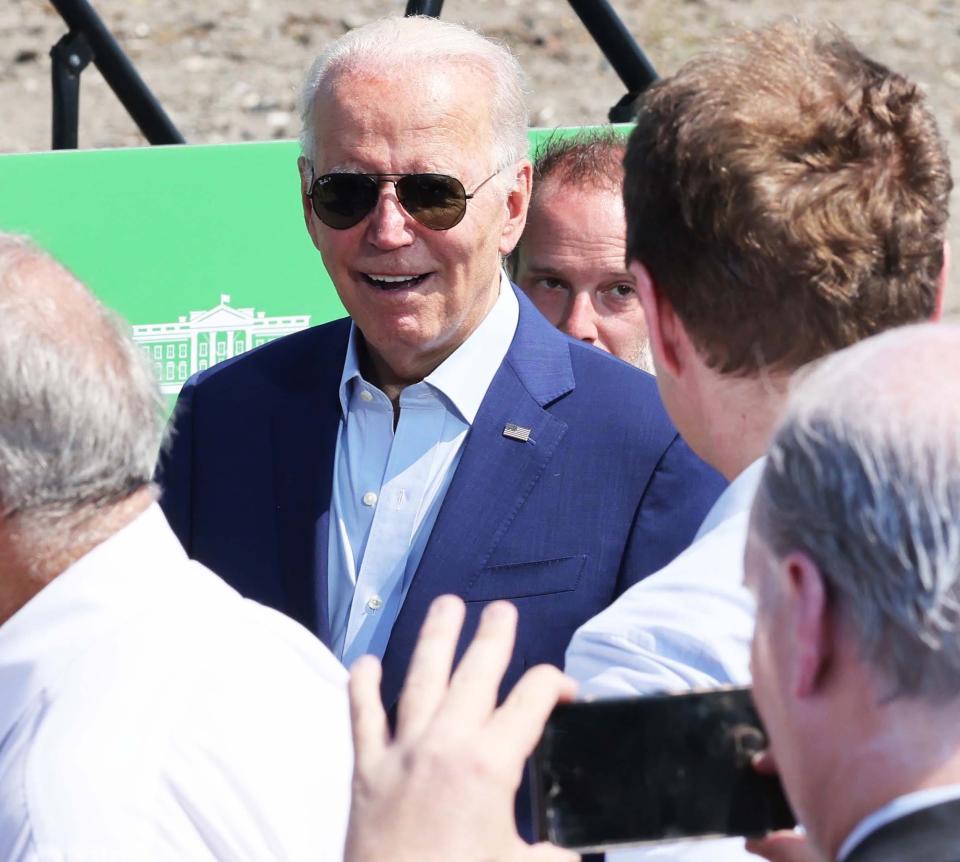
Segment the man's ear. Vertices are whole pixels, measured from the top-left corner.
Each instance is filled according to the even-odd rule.
[[[525,226],[532,187],[532,165],[528,159],[523,159],[517,164],[515,177],[506,201],[507,218],[501,232],[499,251],[502,256],[507,256],[512,251],[519,241]]]
[[[300,178],[301,200],[303,215],[306,228],[315,246],[319,248],[318,241],[315,234],[316,226],[313,217],[312,205],[309,197],[310,185],[313,179],[313,170],[311,164],[302,154],[297,161],[298,170]]]
[[[817,565],[806,553],[795,551],[784,557],[780,564],[785,570],[788,592],[786,600],[789,604],[787,622],[791,629],[792,646],[790,687],[797,698],[808,698],[818,692],[824,675],[828,669],[833,653],[834,628],[831,623],[827,600],[826,583]]]
[[[942,318],[944,308],[946,289],[949,272],[951,256],[951,248],[949,240],[945,240],[943,248],[943,261],[941,269],[936,282],[936,293],[934,313],[931,316],[931,321],[935,322],[939,322]]]
[[[647,268],[637,260],[629,264],[628,268],[635,279],[636,287],[644,312],[654,364],[658,371],[664,369],[675,377],[684,367],[683,345],[689,343],[679,319],[670,301],[660,292]]]

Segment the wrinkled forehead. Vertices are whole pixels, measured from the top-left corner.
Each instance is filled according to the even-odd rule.
[[[314,114],[316,118],[315,159],[327,167],[386,168],[388,162],[397,170],[436,170],[444,166],[436,163],[438,159],[459,164],[480,158],[492,150],[493,133],[491,84],[484,74],[458,63],[423,69],[409,63],[388,69],[368,68],[335,71],[318,91]]]

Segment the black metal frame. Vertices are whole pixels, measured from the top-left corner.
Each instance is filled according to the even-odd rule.
[[[68,26],[69,32],[51,49],[53,101],[53,149],[76,148],[78,137],[80,75],[92,60],[150,144],[183,144],[184,139],[153,94],[139,75],[127,56],[87,0],[51,0],[52,4]]]
[[[657,74],[651,62],[630,33],[608,0],[568,0],[569,4],[586,28],[603,54],[627,88],[627,94],[607,112],[611,122],[627,122],[633,119],[633,104],[638,96],[658,78]],[[405,14],[439,17],[444,0],[408,0]]]
[[[52,149],[75,149],[78,144],[80,77],[84,69],[93,62],[150,144],[182,144],[184,139],[99,16],[87,0],[49,0],[70,29],[50,50],[53,96]],[[612,123],[632,120],[632,107],[636,97],[657,78],[655,68],[625,26],[608,0],[567,0],[627,89],[627,94],[607,112]],[[408,0],[405,14],[439,17],[444,0]]]

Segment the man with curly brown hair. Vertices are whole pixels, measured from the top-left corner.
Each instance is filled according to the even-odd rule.
[[[750,682],[749,651],[756,605],[743,583],[743,557],[750,503],[763,469],[763,459],[794,372],[806,363],[889,328],[940,316],[948,253],[945,237],[951,179],[945,145],[918,85],[861,54],[840,31],[788,23],[748,33],[723,48],[697,58],[644,94],[625,158],[627,256],[644,309],[661,395],[675,424],[694,450],[732,482],[707,516],[691,548],[579,629],[568,650],[566,667],[588,695],[635,694]]]

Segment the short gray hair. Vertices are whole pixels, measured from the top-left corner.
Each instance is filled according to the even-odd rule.
[[[48,535],[51,542],[69,541],[69,531],[104,507],[151,483],[164,424],[163,401],[147,360],[128,333],[128,327],[94,298],[77,280],[25,237],[0,233],[0,450],[0,519],[13,520],[33,537]]]
[[[907,695],[939,700],[960,694],[960,383],[948,370],[960,363],[960,328],[928,324],[887,332],[825,359],[800,375],[773,443],[754,507],[754,527],[778,558],[799,549],[816,562],[827,584],[830,600],[858,638],[862,658],[876,668],[890,688],[889,696]]]
[[[495,162],[499,167],[515,163],[526,156],[528,149],[527,137],[528,115],[526,100],[526,78],[517,58],[505,45],[463,26],[424,16],[384,18],[348,32],[328,46],[316,59],[309,70],[302,88],[299,103],[301,122],[301,146],[304,156],[312,161],[314,157],[316,119],[314,111],[318,91],[339,73],[360,70],[402,70],[412,64],[422,64],[425,68],[436,63],[459,64],[484,74],[490,81],[492,110],[491,123]]]

